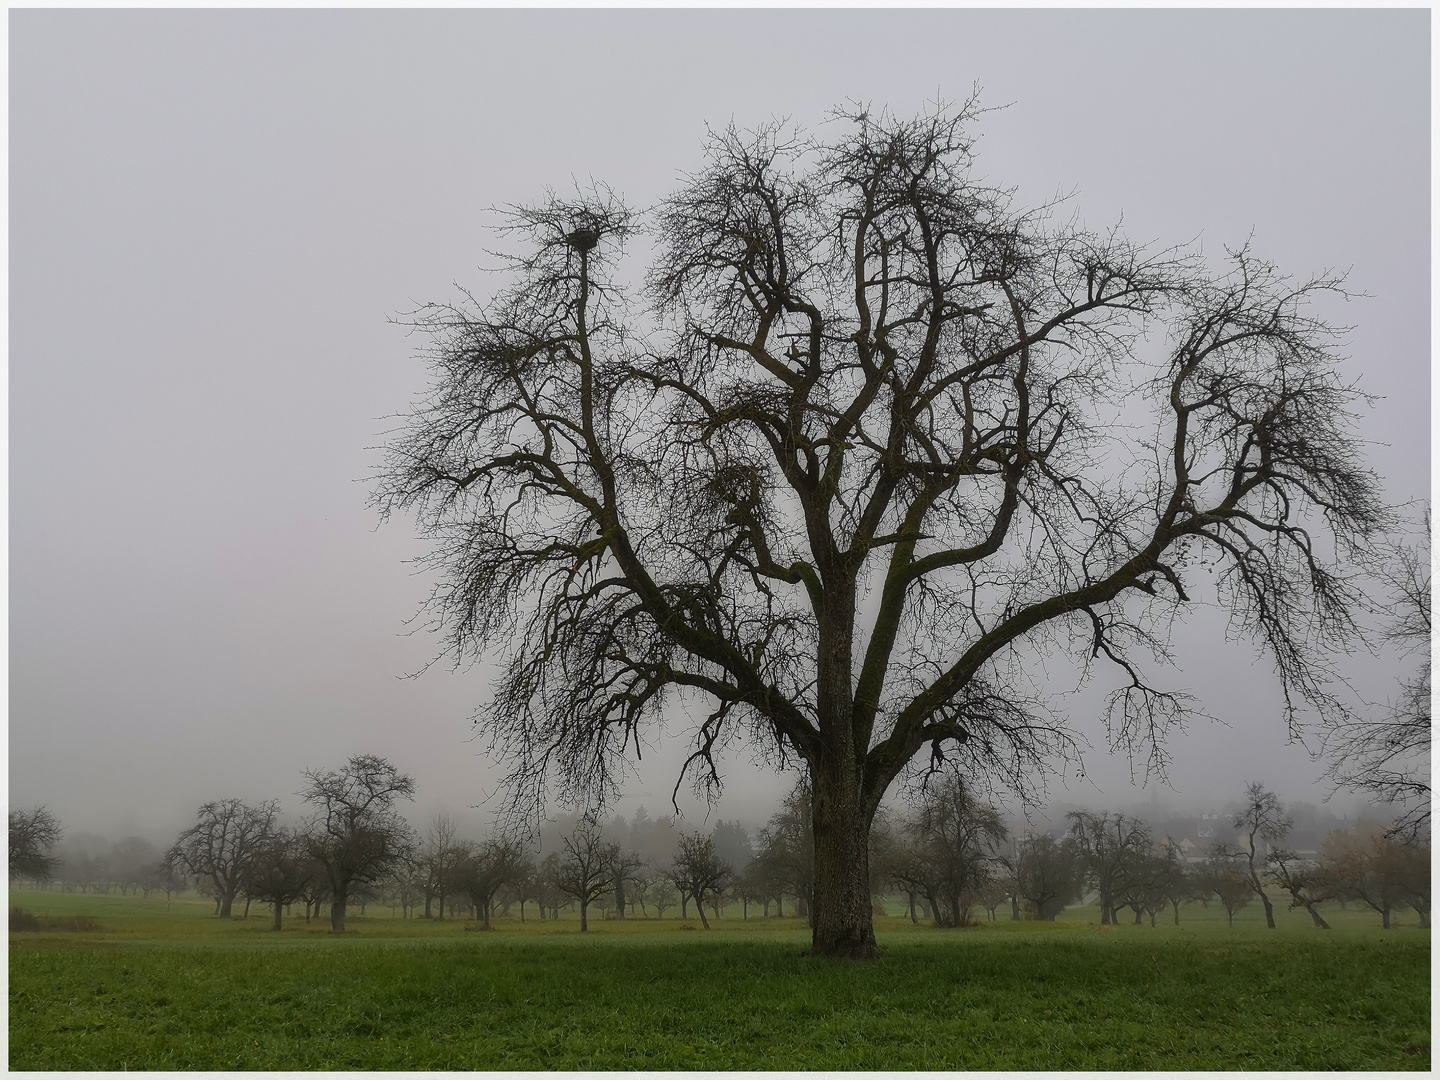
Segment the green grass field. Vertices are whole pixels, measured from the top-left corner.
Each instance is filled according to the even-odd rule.
[[[1182,926],[1095,928],[1095,910],[1071,909],[1055,925],[1008,921],[944,932],[891,916],[876,921],[884,959],[874,964],[839,964],[807,958],[808,933],[800,919],[741,920],[735,908],[708,933],[674,918],[592,922],[591,933],[580,936],[577,921],[498,920],[490,933],[466,923],[393,919],[373,908],[342,937],[292,918],[278,935],[258,907],[249,920],[216,920],[208,903],[12,891],[10,903],[49,916],[89,915],[98,929],[10,934],[10,1068],[15,1069],[1096,1069],[1153,1070],[1278,1069],[1418,1070],[1430,1068],[1429,935],[1408,918],[1387,934],[1367,912],[1326,910],[1335,931],[1313,931],[1305,914],[1283,911],[1280,929],[1267,932],[1257,909],[1245,909],[1229,929],[1219,908],[1182,908]]]

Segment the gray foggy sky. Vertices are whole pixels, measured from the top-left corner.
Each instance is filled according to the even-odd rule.
[[[962,99],[977,82],[988,105],[1010,105],[983,120],[978,170],[1033,204],[1066,189],[1091,227],[1120,218],[1134,239],[1254,247],[1295,275],[1346,267],[1363,299],[1332,315],[1352,325],[1350,373],[1380,399],[1363,421],[1373,461],[1397,503],[1429,493],[1429,13],[1425,11],[148,11],[10,12],[10,805],[46,802],[74,829],[165,836],[207,798],[280,798],[293,812],[302,767],[333,767],[355,752],[383,753],[419,779],[416,820],[441,808],[468,817],[498,778],[468,735],[468,714],[486,691],[483,670],[397,678],[424,665],[436,643],[404,632],[426,588],[404,562],[422,550],[405,520],[377,529],[364,484],[388,423],[425,385],[416,343],[386,318],[466,285],[484,294],[491,205],[519,202],[592,175],[644,207],[699,163],[704,125],[788,115],[809,126],[850,97],[911,114],[936,95]],[[1179,677],[1227,727],[1199,721],[1173,742],[1175,801],[1219,806],[1251,778],[1318,802],[1318,766],[1285,738],[1269,668],[1248,644],[1224,644],[1223,620],[1203,613],[1182,630]],[[1054,789],[1056,798],[1121,805],[1135,800],[1126,763],[1105,756],[1089,694],[1072,703],[1077,724],[1095,740],[1087,780]],[[721,815],[760,820],[788,781],[735,758]],[[622,809],[666,804],[680,747],[662,745]],[[1375,664],[1355,666],[1377,695]]]

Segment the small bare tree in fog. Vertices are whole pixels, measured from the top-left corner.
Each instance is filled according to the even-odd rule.
[[[457,886],[469,899],[474,906],[476,917],[480,919],[487,930],[491,927],[491,918],[496,896],[505,887],[523,873],[529,862],[528,856],[518,843],[493,836],[483,843],[469,847],[458,865],[456,876]]]
[[[1066,814],[1072,823],[1070,838],[1089,882],[1098,892],[1102,924],[1116,924],[1117,898],[1148,853],[1151,845],[1151,835],[1147,823],[1121,813],[1079,811]]]
[[[670,879],[682,899],[682,907],[686,898],[693,899],[705,930],[711,929],[703,907],[707,900],[714,901],[733,883],[734,869],[717,855],[714,839],[699,832],[689,833],[682,832],[679,838],[679,848],[673,861]]]
[[[121,889],[122,895],[133,889],[143,889],[147,871],[161,856],[161,852],[149,841],[141,837],[131,836],[123,839],[112,845],[110,862],[115,881]]]
[[[1390,930],[1395,910],[1408,906],[1417,894],[1416,881],[1425,881],[1418,893],[1423,899],[1422,921],[1428,925],[1430,863],[1428,846],[1384,831],[1375,826],[1368,830],[1332,830],[1324,840],[1320,869],[1339,899],[1357,900],[1381,915],[1383,929]]]
[[[917,812],[900,824],[900,838],[889,858],[888,876],[908,891],[915,890],[927,899],[937,926],[958,927],[969,925],[971,908],[982,900],[994,876],[999,846],[1007,835],[998,813],[988,802],[976,797],[957,775],[946,773],[925,786]]]
[[[1171,837],[1167,837],[1164,846],[1164,856],[1167,862],[1166,872],[1163,877],[1163,886],[1165,898],[1172,908],[1174,926],[1180,925],[1180,907],[1182,903],[1199,898],[1201,894],[1208,895],[1193,869],[1183,856],[1179,844]]]
[[[1083,867],[1073,840],[1058,842],[1049,834],[1039,833],[1022,837],[1017,845],[1014,871],[1018,896],[1024,900],[1033,919],[1053,922],[1067,904],[1080,898],[1085,880]]]
[[[446,815],[437,815],[431,821],[425,845],[419,856],[419,864],[425,876],[424,897],[424,918],[431,918],[431,899],[438,900],[437,917],[443,921],[445,912],[445,898],[451,891],[466,853],[465,846],[456,840],[456,822]]]
[[[1272,848],[1267,857],[1267,866],[1274,881],[1291,895],[1291,907],[1305,907],[1316,928],[1328,930],[1330,926],[1319,911],[1319,904],[1334,896],[1334,884],[1314,861],[1302,860],[1292,849]]]
[[[1244,855],[1237,847],[1223,843],[1216,843],[1212,848],[1203,868],[1204,885],[1207,891],[1218,898],[1227,915],[1228,925],[1233,926],[1234,915],[1249,904],[1255,893],[1249,878],[1242,868]]]
[[[1427,505],[1423,520],[1423,536],[1420,544],[1392,543],[1381,549],[1377,563],[1380,578],[1388,588],[1390,620],[1383,631],[1387,640],[1397,645],[1403,654],[1419,653],[1419,672],[1401,684],[1400,701],[1381,708],[1379,717],[1353,719],[1332,728],[1324,748],[1331,761],[1329,774],[1337,786],[1404,809],[1392,830],[1413,838],[1423,832],[1430,821],[1431,685],[1430,659],[1431,623],[1430,512]]]
[[[1240,830],[1241,846],[1245,862],[1245,871],[1252,888],[1263,904],[1268,929],[1276,929],[1273,905],[1265,889],[1265,871],[1267,855],[1260,851],[1261,841],[1273,847],[1287,835],[1293,824],[1276,795],[1257,781],[1247,785],[1244,808],[1233,817],[1232,825]]]
[[[279,804],[272,800],[252,806],[233,798],[204,804],[198,809],[196,823],[180,835],[165,857],[180,872],[197,877],[206,884],[217,902],[217,915],[222,918],[231,918],[234,899],[239,894],[254,858],[275,833]]]
[[[373,755],[357,755],[335,772],[305,771],[306,785],[300,796],[316,810],[305,834],[308,852],[324,869],[331,907],[332,931],[345,931],[346,908],[352,889],[379,881],[394,863],[413,849],[412,829],[394,808],[397,800],[414,798],[415,782],[383,758]]]
[[[260,844],[246,872],[243,887],[249,898],[273,905],[273,930],[281,931],[284,908],[302,896],[318,868],[309,853],[305,836],[282,826]]]
[[[601,828],[593,819],[587,818],[577,824],[576,828],[562,838],[564,854],[555,868],[555,884],[562,893],[579,903],[582,932],[588,931],[588,907],[613,888],[613,867],[618,848],[603,839]]]
[[[60,863],[50,853],[61,838],[62,828],[55,816],[44,805],[27,810],[10,810],[8,819],[9,877],[41,882],[49,880]]]
[[[591,805],[613,792],[622,759],[674,689],[709,702],[687,765],[699,783],[719,785],[714,750],[740,733],[808,771],[813,799],[813,952],[826,956],[875,957],[867,839],[881,798],[918,759],[955,755],[994,782],[1019,783],[1071,743],[1033,678],[1049,651],[1115,665],[1111,741],[1163,759],[1162,738],[1186,704],[1144,672],[1143,655],[1166,659],[1170,622],[1198,586],[1218,581],[1221,603],[1271,652],[1288,707],[1329,704],[1326,672],[1359,597],[1338,567],[1388,522],[1349,426],[1360,395],[1338,372],[1339,331],[1311,311],[1312,301],[1342,294],[1338,277],[1292,281],[1247,248],[1228,252],[1218,273],[1194,252],[1145,250],[1114,230],[1092,233],[1047,206],[1028,210],[972,172],[974,102],[905,119],[856,106],[817,138],[775,126],[713,134],[703,166],[650,216],[656,249],[643,314],[630,306],[613,270],[638,220],[606,190],[513,210],[510,226],[529,243],[492,303],[426,306],[413,320],[433,340],[434,389],[393,443],[375,496],[384,511],[413,510],[436,544],[428,564],[444,575],[431,606],[457,657],[501,647],[509,660],[477,722],[514,761],[511,792],[523,804],[541,797],[552,779]]]
[[[635,850],[625,851],[616,846],[612,868],[614,895],[617,917],[622,919],[626,917],[627,895],[626,884],[631,882],[646,864],[646,860]]]
[[[786,796],[781,807],[759,831],[757,838],[758,849],[755,859],[760,877],[770,885],[772,895],[783,913],[783,896],[790,895],[796,898],[800,914],[813,919],[813,900],[815,858],[814,853],[815,833],[811,810],[813,800],[808,780],[802,778]]]

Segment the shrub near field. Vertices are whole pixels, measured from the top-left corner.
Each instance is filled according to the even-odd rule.
[[[341,937],[294,919],[281,934],[265,931],[264,912],[236,921],[214,919],[209,905],[121,898],[12,893],[11,903],[51,916],[90,913],[98,931],[11,934],[10,1066],[14,1069],[677,1069],[1429,1069],[1429,938],[1411,926],[1380,932],[1351,907],[1329,934],[1287,922],[1273,933],[1238,919],[1233,930],[1200,907],[1182,909],[1182,926],[1094,928],[1076,908],[1055,924],[1000,922],[960,931],[937,931],[891,917],[878,920],[885,959],[874,965],[834,965],[806,957],[809,935],[800,920],[720,919],[714,932],[685,932],[679,919],[600,922],[582,938],[575,922],[497,920],[495,932],[473,932],[472,923],[393,920],[374,910]]]

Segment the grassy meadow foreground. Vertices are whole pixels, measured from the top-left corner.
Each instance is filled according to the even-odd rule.
[[[739,919],[735,908],[708,933],[676,918],[596,921],[583,937],[576,921],[498,920],[488,933],[469,922],[402,920],[374,908],[338,937],[320,920],[288,919],[282,933],[269,929],[269,911],[256,908],[249,920],[217,920],[208,902],[12,891],[10,903],[59,920],[64,928],[10,934],[10,1069],[1179,1069],[1429,1069],[1430,937],[1407,918],[1389,933],[1366,911],[1325,909],[1336,930],[1313,931],[1305,914],[1283,911],[1279,930],[1269,932],[1257,908],[1243,910],[1231,929],[1216,906],[1182,908],[1182,925],[1096,927],[1094,909],[1071,909],[1055,924],[1004,921],[956,931],[935,930],[894,915],[876,920],[884,960],[863,965],[807,958],[808,932],[801,919]]]

